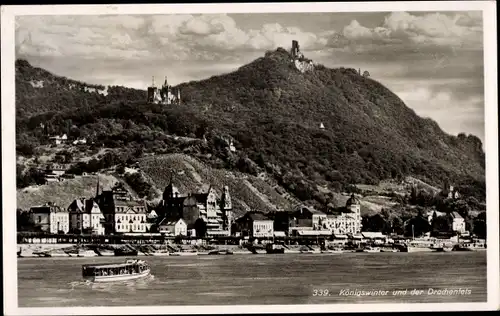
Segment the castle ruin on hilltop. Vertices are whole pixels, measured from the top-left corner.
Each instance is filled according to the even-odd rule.
[[[290,52],[292,56],[292,60],[291,61],[295,66],[301,73],[304,73],[308,71],[312,71],[316,68],[314,62],[310,59],[305,58],[303,54],[300,50],[300,48],[299,44],[297,40],[292,40],[292,47]]]
[[[175,94],[172,86],[168,85],[167,77],[165,75],[165,80],[161,88],[155,86],[154,78],[153,76],[152,84],[147,91],[147,102],[157,104],[181,104],[181,96],[180,89],[177,90]]]

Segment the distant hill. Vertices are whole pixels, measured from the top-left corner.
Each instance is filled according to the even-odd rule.
[[[90,198],[95,196],[97,184],[97,175],[91,175],[74,178],[76,179],[68,179],[63,182],[56,182],[45,185],[29,187],[17,190],[17,208],[20,208],[24,210],[29,210],[30,207],[44,204],[47,202],[52,202],[64,208],[67,208],[73,200],[81,197]],[[117,182],[121,180],[111,175],[100,174],[99,176],[100,188],[108,190]],[[130,192],[136,197],[134,191],[129,188]]]
[[[92,108],[118,101],[126,101],[143,100],[146,96],[145,91],[115,86],[105,86],[86,83],[55,75],[41,68],[34,67],[25,60],[16,60],[15,65],[16,105],[16,115],[21,118],[30,117],[40,114],[53,111],[59,111],[71,109]]]
[[[25,62],[16,63],[16,81],[24,82],[23,96],[17,99],[17,106],[25,112],[17,121],[18,154],[31,154],[30,149],[46,141],[46,132],[40,127],[40,123],[50,125],[55,132],[69,131],[71,135],[92,136],[98,146],[119,148],[158,153],[180,153],[195,157],[212,168],[231,170],[254,176],[264,174],[294,198],[304,201],[315,201],[319,206],[328,203],[329,197],[317,187],[325,187],[334,192],[345,190],[352,184],[375,184],[384,179],[401,179],[411,176],[439,189],[444,182],[480,187],[483,193],[485,180],[484,157],[481,141],[473,135],[452,136],[443,132],[434,120],[422,118],[404,104],[402,100],[376,80],[359,75],[354,69],[330,69],[318,64],[314,70],[303,73],[295,67],[288,52],[281,47],[231,73],[178,85],[182,92],[182,105],[157,105],[145,103],[145,91],[120,88],[113,98],[96,93],[94,102],[87,92],[75,93],[64,90],[56,100],[63,100],[69,95],[77,99],[69,105],[48,99],[28,82],[50,78],[54,83],[63,80],[41,70],[34,70]],[[59,104],[59,113],[45,112],[50,104]],[[234,142],[236,151],[229,151],[229,140]],[[192,140],[172,138],[171,135],[184,136]],[[156,174],[149,172],[153,181],[159,181]],[[95,105],[81,107],[87,102]],[[36,109],[36,103],[45,104]]]

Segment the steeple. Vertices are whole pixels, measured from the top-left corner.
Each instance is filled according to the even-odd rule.
[[[163,85],[164,87],[168,87],[168,83],[167,76],[165,76],[164,84]]]
[[[155,87],[155,83],[154,76],[152,76],[152,87]]]
[[[169,183],[166,187],[163,194],[163,200],[168,200],[173,198],[174,196],[173,176],[173,171],[171,171]]]

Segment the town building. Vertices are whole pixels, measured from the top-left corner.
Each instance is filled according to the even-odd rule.
[[[163,199],[160,203],[157,209],[158,214],[162,221],[165,219],[168,221],[176,221],[182,218],[187,225],[189,231],[195,230],[197,235],[218,236],[227,236],[231,234],[232,212],[232,203],[229,188],[224,186],[220,199],[214,187],[210,186],[207,191],[196,193],[190,193],[187,195],[181,195],[177,188],[173,184],[171,179],[163,194]]]
[[[116,183],[114,187],[109,190],[104,190],[99,195],[99,183],[98,181],[97,193],[95,199],[101,210],[106,220],[104,225],[106,234],[123,233],[142,233],[146,232],[147,224],[146,220],[147,208],[147,203],[143,200],[133,199],[122,183]]]
[[[75,145],[83,145],[87,143],[87,142],[86,138],[80,138],[82,139],[77,139],[72,142],[74,146]]]
[[[32,207],[30,209],[30,219],[33,224],[35,229],[40,231],[54,234],[63,233],[69,233],[69,215],[67,211],[54,203],[49,202],[44,205]]]
[[[235,226],[241,236],[247,236],[255,238],[272,238],[274,235],[274,224],[273,220],[269,218],[261,212],[247,212],[246,214],[235,221]]]
[[[381,245],[385,243],[386,243],[387,237],[388,236],[383,235],[382,232],[362,232],[361,234],[365,240],[369,240],[368,241],[373,243],[376,245]]]
[[[64,134],[61,136],[57,135],[57,136],[50,137],[50,140],[56,145],[65,144],[68,140],[68,136],[65,134]]]
[[[289,222],[289,227],[288,231],[289,235],[295,236],[308,235],[331,235],[331,232],[327,230],[325,226],[327,218],[327,214],[308,206],[303,205],[299,205],[290,213]]]
[[[466,229],[465,221],[464,219],[458,212],[454,211],[455,212],[451,212],[450,215],[449,215],[452,222],[452,230],[455,232],[461,233],[465,233]]]
[[[360,233],[362,229],[362,219],[360,213],[360,202],[353,193],[347,201],[345,207],[333,210],[327,215],[325,220],[322,223],[322,229],[326,229],[330,231],[335,235],[343,235],[345,234],[356,235]]]
[[[158,227],[159,227],[158,231],[167,235],[172,236],[186,236],[188,235],[188,231],[186,222],[181,218],[176,221],[169,221],[165,218],[159,223]]]
[[[330,230],[334,234],[355,234],[360,232],[357,229],[357,221],[353,215],[355,215],[352,212],[346,209],[344,209],[334,214],[328,214],[326,221],[326,229]]]
[[[70,225],[70,231],[80,233],[87,233],[99,235],[104,235],[105,232],[103,224],[105,223],[105,218],[100,209],[97,203],[92,199],[79,198],[81,199],[76,199],[69,205],[68,210]]]
[[[457,188],[451,185],[449,186],[445,186],[444,188],[441,192],[442,196],[443,196],[449,199],[459,199],[461,195],[460,194]]]

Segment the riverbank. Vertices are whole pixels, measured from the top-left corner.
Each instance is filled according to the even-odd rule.
[[[142,244],[138,245],[124,244],[108,244],[104,245],[84,244],[78,246],[74,244],[17,244],[18,257],[82,257],[105,256],[114,256],[116,250],[121,251],[122,255],[129,256],[138,256],[199,255],[212,255],[217,254],[221,255],[232,254],[263,254],[267,253],[263,245],[246,247],[237,245],[195,245],[173,244]],[[288,245],[283,250],[285,254],[306,253],[322,253],[318,246]],[[322,252],[325,253],[338,253],[338,250],[327,250]],[[353,252],[347,250],[343,252]]]

